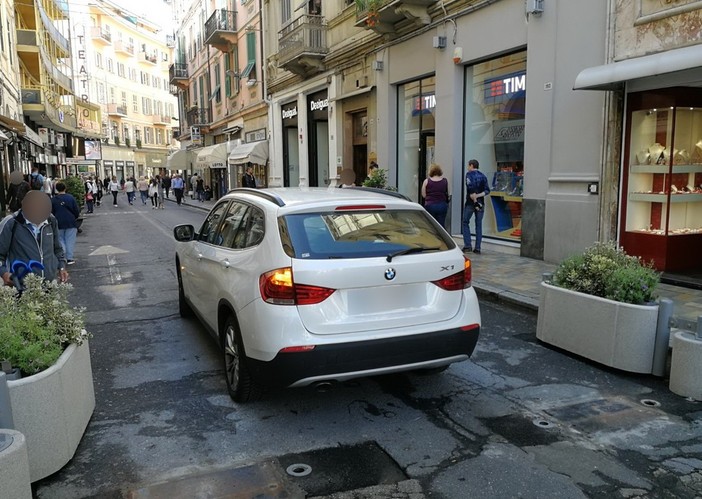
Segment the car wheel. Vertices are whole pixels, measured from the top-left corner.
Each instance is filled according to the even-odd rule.
[[[178,295],[179,313],[182,318],[191,318],[194,314],[192,309],[187,302],[185,297],[180,268],[179,262],[178,265],[177,273],[178,289]]]
[[[224,326],[223,337],[223,348],[225,376],[228,392],[231,398],[236,402],[242,403],[254,400],[259,398],[261,392],[259,387],[252,378],[246,362],[246,358],[237,323],[232,316],[226,322]]]

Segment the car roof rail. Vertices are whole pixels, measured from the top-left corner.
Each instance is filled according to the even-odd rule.
[[[274,193],[259,189],[249,188],[240,187],[229,190],[228,193],[244,193],[253,195],[265,199],[274,203],[280,207],[284,207],[285,203],[281,197]]]
[[[353,187],[351,188],[368,192],[372,192],[389,196],[408,201],[412,202],[412,200],[407,196],[396,191],[392,191],[385,189],[380,188],[368,187],[358,186],[360,187]]]

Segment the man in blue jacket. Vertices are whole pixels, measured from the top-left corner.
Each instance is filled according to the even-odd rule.
[[[490,194],[487,177],[483,173],[479,171],[479,162],[475,159],[471,159],[468,163],[468,170],[466,174],[466,200],[464,208],[463,221],[463,238],[464,242],[463,251],[468,252],[472,251],[477,254],[481,254],[482,230],[482,224],[485,207],[485,196]],[[470,222],[475,215],[475,232],[476,236],[474,249],[472,249],[471,239]]]
[[[65,268],[66,264],[65,253],[58,237],[59,229],[57,220],[51,213],[51,201],[47,195],[39,191],[29,191],[25,196],[22,202],[22,208],[15,213],[6,217],[0,224],[0,275],[6,285],[13,286],[12,275],[12,264],[17,261],[27,264],[32,260],[40,262],[44,268],[31,270],[49,281],[57,279],[65,283],[69,276]]]
[[[78,230],[77,220],[80,215],[80,209],[74,197],[70,194],[66,193],[66,185],[62,182],[57,182],[56,187],[57,195],[52,198],[52,212],[58,221],[59,233],[59,239],[65,251],[68,265],[72,265],[75,261],[73,257],[73,252]]]

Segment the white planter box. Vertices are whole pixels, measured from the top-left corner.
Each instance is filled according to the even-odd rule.
[[[74,454],[95,408],[95,399],[88,341],[79,347],[74,344],[70,345],[59,358],[56,364],[38,374],[18,380],[8,382],[15,426],[26,437],[30,471],[30,478],[32,483],[54,473],[70,461]]]
[[[659,305],[634,305],[622,303],[569,290],[542,282],[537,328],[537,339],[607,366],[635,373],[652,373]]]

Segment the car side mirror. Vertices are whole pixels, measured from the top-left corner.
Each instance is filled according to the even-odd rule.
[[[183,242],[187,242],[192,241],[195,237],[195,231],[193,225],[177,225],[173,230],[174,237],[176,241]]]

